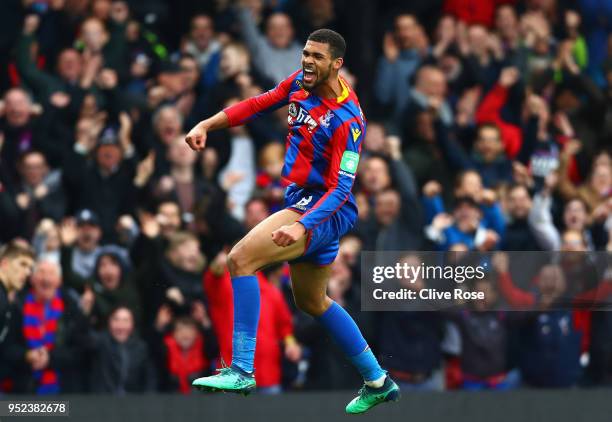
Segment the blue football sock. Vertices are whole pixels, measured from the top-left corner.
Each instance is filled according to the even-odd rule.
[[[253,373],[254,358],[256,343],[256,338],[260,309],[260,292],[257,277],[254,275],[232,277],[234,314],[234,322],[232,344],[232,366],[236,366],[246,372]]]
[[[382,369],[356,324],[349,314],[340,306],[336,302],[332,302],[332,304],[318,319],[327,330],[335,341],[361,374],[365,381],[373,381],[378,379],[386,374]]]

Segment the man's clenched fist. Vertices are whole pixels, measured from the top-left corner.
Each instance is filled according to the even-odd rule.
[[[306,230],[304,226],[300,222],[295,222],[294,224],[288,225],[283,226],[276,230],[272,234],[272,239],[277,246],[285,247],[290,245],[294,243],[301,237],[305,234]]]
[[[207,130],[202,125],[198,124],[187,134],[185,139],[189,146],[195,151],[201,152],[200,151],[204,150],[206,142],[207,134]]]

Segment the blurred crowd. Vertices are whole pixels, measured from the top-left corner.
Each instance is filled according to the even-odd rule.
[[[205,152],[197,154],[184,143],[184,133],[200,120],[233,103],[268,90],[301,66],[301,48],[311,30],[328,26],[344,35],[348,46],[343,75],[358,93],[368,124],[354,192],[359,206],[359,222],[343,240],[327,293],[353,315],[382,362],[402,388],[423,390],[593,386],[612,384],[612,314],[600,311],[558,309],[551,304],[581,274],[561,265],[546,267],[527,291],[512,284],[507,257],[498,254],[493,264],[499,284],[486,280],[472,288],[488,292],[483,308],[454,314],[427,312],[360,313],[360,251],[425,250],[452,251],[612,251],[612,2],[605,0],[355,0],[2,0],[0,8],[0,242],[8,245],[0,259],[0,272],[17,255],[32,257],[34,265],[28,284],[12,298],[12,328],[0,344],[0,391],[10,393],[102,392],[116,394],[150,391],[190,392],[190,381],[231,360],[231,283],[225,260],[230,246],[265,217],[282,208],[285,183],[281,178],[287,113],[284,108],[241,127],[210,133]],[[262,307],[255,365],[258,386],[263,394],[295,389],[354,388],[361,381],[314,320],[297,311],[292,301],[288,267],[280,264],[259,273]],[[498,311],[501,301],[517,307],[527,304],[538,307],[533,313]]]

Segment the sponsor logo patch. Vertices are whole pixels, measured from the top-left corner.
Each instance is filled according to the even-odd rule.
[[[356,172],[359,160],[359,154],[352,151],[345,151],[342,156],[340,165],[340,169],[352,175]]]
[[[303,124],[307,125],[309,133],[316,129],[318,125],[314,118],[310,115],[306,109],[302,108],[298,103],[293,102],[289,104],[288,115],[289,113],[288,120],[289,125],[296,125]]]

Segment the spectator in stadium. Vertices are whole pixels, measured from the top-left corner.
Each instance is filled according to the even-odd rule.
[[[519,364],[523,380],[531,386],[554,388],[575,386],[583,373],[580,363],[581,345],[581,338],[584,334],[576,325],[576,321],[571,311],[558,306],[563,301],[568,285],[562,270],[558,265],[544,265],[539,272],[537,284],[537,293],[525,291],[515,286],[508,271],[509,260],[507,255],[500,253],[493,256],[492,264],[498,274],[500,291],[509,303],[516,309],[533,309],[537,307],[538,311],[527,314],[519,329],[521,334]]]
[[[400,140],[396,137],[386,137],[386,151],[389,169],[394,181],[394,187],[388,186],[373,192],[372,209],[367,220],[360,224],[358,230],[362,231],[366,250],[399,250],[403,249],[414,250],[420,249],[424,243],[421,229],[423,222],[423,217],[416,184],[413,174],[402,158]],[[371,156],[368,160],[369,167],[375,156]],[[377,182],[373,182],[370,186],[376,186]]]
[[[35,108],[30,97],[24,89],[20,88],[12,88],[3,95],[4,107],[0,122],[0,130],[3,134],[2,148],[0,150],[0,158],[3,167],[6,166],[6,174],[4,183],[11,187],[18,179],[18,172],[16,167],[13,163],[17,163],[20,155],[25,152],[40,146],[43,128],[40,119],[37,119],[34,113]]]
[[[183,394],[190,394],[192,390],[191,383],[194,379],[211,373],[211,364],[218,354],[217,343],[211,328],[211,323],[204,307],[201,303],[191,311],[194,316],[181,316],[172,320],[173,315],[169,307],[165,306],[160,307],[155,324],[154,352],[157,363],[161,391],[170,392],[179,392]]]
[[[499,78],[484,97],[475,112],[474,119],[475,123],[482,125],[487,124],[494,124],[499,130],[505,154],[509,159],[514,159],[522,148],[523,139],[522,128],[515,122],[510,121],[506,116],[513,117],[516,119],[516,109],[521,107],[518,103],[522,99],[520,77],[520,73],[518,69],[514,67],[505,67],[499,73]],[[470,143],[463,140],[464,145]]]
[[[401,116],[395,120],[401,122],[400,131],[402,135],[402,148],[404,156],[408,164],[413,170],[420,185],[433,178],[440,180],[445,186],[453,177],[452,168],[438,143],[438,137],[437,126],[450,127],[453,123],[453,112],[446,98],[447,92],[446,76],[439,68],[431,65],[424,65],[416,72],[414,85],[410,92],[410,99]]]
[[[544,183],[544,179],[552,172],[558,170],[560,158],[563,150],[565,149],[562,136],[558,137],[554,136],[550,126],[550,108],[543,97],[533,94],[527,96],[524,113],[527,114],[527,120],[523,132],[523,141],[516,160],[529,168],[528,175],[531,176],[524,181],[536,190],[540,189]],[[514,166],[514,170],[520,170],[515,161]]]
[[[128,74],[128,68],[129,58],[128,54],[124,23],[110,21],[108,26],[99,18],[93,16],[86,19],[81,23],[79,32],[82,49],[82,53],[85,57],[90,56],[98,57],[97,59],[101,68],[114,72],[116,76],[122,79]]]
[[[385,33],[383,47],[383,56],[379,59],[375,84],[375,94],[378,101],[382,104],[389,107],[393,118],[398,118],[410,100],[411,91],[410,80],[416,72],[423,58],[424,47],[422,30],[415,16],[406,14],[395,16],[393,33]]]
[[[220,107],[230,98],[246,98],[258,86],[265,90],[273,87],[274,83],[251,65],[251,55],[245,44],[236,42],[232,42],[224,46],[221,52],[218,74],[219,79],[206,95],[207,107],[206,113],[211,113]]]
[[[301,47],[294,38],[294,28],[289,16],[280,12],[274,13],[267,18],[265,25],[265,35],[260,32],[253,18],[253,11],[242,5],[237,9],[237,17],[240,23],[243,37],[250,51],[255,65],[262,74],[269,78],[276,84],[300,68]]]
[[[367,154],[364,158],[363,164],[358,169],[358,179],[360,186],[360,192],[367,197],[368,201],[372,201],[374,196],[386,189],[392,187],[392,177],[388,157],[387,158],[388,144],[385,138],[385,145],[384,150],[377,154],[371,153]]]
[[[439,250],[448,250],[454,245],[459,244],[466,245],[469,250],[476,250],[485,251],[494,249],[499,245],[500,237],[498,233],[491,229],[487,229],[482,222],[482,213],[478,204],[472,197],[466,196],[456,198],[452,215],[444,213],[440,213],[435,216],[430,225],[425,228],[425,233],[428,239],[434,243]]]
[[[216,38],[214,23],[213,19],[209,16],[204,14],[198,14],[191,19],[189,34],[184,39],[181,47],[181,51],[194,57],[198,64],[199,69],[203,71],[207,68],[212,69],[212,63],[218,62],[219,58],[218,54],[221,49],[221,44]]]
[[[170,167],[168,173],[154,182],[153,191],[154,197],[159,200],[172,200],[177,202],[181,209],[181,214],[193,214],[196,201],[207,193],[208,188],[208,183],[200,173],[196,172],[195,165],[197,158],[197,154],[189,148],[184,141],[182,136],[177,136],[167,147],[167,159]]]
[[[111,312],[108,320],[107,327],[103,332],[93,332],[89,352],[92,357],[91,369],[89,373],[89,390],[94,393],[103,393],[117,395],[124,395],[128,393],[138,393],[154,391],[157,383],[157,376],[146,344],[135,331],[134,318],[130,309],[126,307],[118,307]]]
[[[153,115],[152,120],[153,136],[154,140],[151,146],[155,152],[156,159],[155,166],[155,173],[157,177],[168,173],[170,165],[167,159],[167,149],[180,135],[182,131],[183,121],[183,117],[175,106],[171,105],[163,105],[157,109]]]
[[[193,91],[195,87],[191,73],[187,67],[181,67],[180,62],[168,61],[164,61],[160,63],[155,80],[156,84],[151,91],[155,90],[157,96],[156,101],[175,105],[182,116],[188,115],[193,105]]]
[[[606,104],[606,96],[585,73],[578,64],[577,51],[585,47],[577,41],[569,41],[565,40],[559,49],[558,58],[560,69],[556,71],[556,75],[562,80],[555,89],[555,96],[550,103],[553,111],[554,123],[561,137],[569,139],[579,139],[585,150],[581,155],[587,154],[591,155],[605,144],[605,140],[596,128],[602,126],[605,120]],[[587,173],[584,163],[580,163],[580,169],[583,174]]]
[[[134,206],[135,188],[133,181],[135,174],[135,167],[134,148],[128,136],[121,136],[111,127],[104,130],[93,152],[94,160],[88,161],[85,154],[90,152],[88,147],[81,151],[75,151],[70,155],[71,165],[65,168],[64,175],[65,185],[69,193],[76,201],[75,208],[79,209],[86,208],[90,209],[97,214],[102,232],[103,240],[108,241],[116,240],[115,226],[120,216],[131,212]],[[124,121],[124,125],[130,125]]]
[[[200,251],[199,240],[192,234],[188,232],[177,232],[169,238],[168,246],[165,253],[165,257],[160,266],[161,273],[160,275],[169,289],[174,289],[178,291],[177,298],[178,305],[185,304],[190,306],[194,302],[201,301],[203,297],[203,293],[201,281],[201,275],[207,261]]]
[[[18,166],[20,177],[19,183],[15,187],[15,193],[14,200],[20,212],[20,234],[30,239],[38,222],[43,218],[50,218],[58,222],[65,213],[66,204],[61,179],[61,174],[59,170],[51,171],[44,156],[41,152],[30,150],[20,157]]]
[[[245,215],[244,224],[246,231],[250,230],[270,215],[270,211],[266,201],[259,197],[255,197],[250,199],[245,206]]]
[[[453,121],[453,112],[447,100],[446,95],[448,94],[446,77],[444,73],[440,68],[430,65],[424,65],[418,69],[415,75],[415,80],[413,89],[411,89],[409,101],[403,112],[403,116],[409,119],[405,121],[404,132],[404,140],[410,140],[412,135],[416,134],[418,122],[416,116],[425,111],[429,111],[445,125],[450,126]]]
[[[381,122],[377,121],[369,121],[367,131],[364,140],[362,153],[366,156],[370,153],[384,153],[386,145],[386,141],[387,134],[386,130],[384,126]]]
[[[466,69],[469,73],[474,81],[488,90],[494,85],[498,78],[502,65],[504,59],[502,46],[499,39],[486,28],[482,25],[474,24],[467,28],[466,41],[463,54],[465,55]]]
[[[55,72],[49,73],[39,69],[32,55],[32,49],[36,44],[36,33],[40,24],[40,17],[36,15],[28,15],[24,21],[23,32],[17,45],[16,60],[17,67],[25,85],[30,89],[38,100],[44,102],[51,98],[54,93],[64,93],[67,97],[72,114],[77,113],[81,105],[86,92],[93,85],[96,74],[100,69],[101,63],[98,58],[90,56],[84,58],[75,48],[65,48],[59,52]]]
[[[83,294],[87,303],[87,308],[83,310],[87,315],[91,324],[98,328],[102,328],[108,319],[112,310],[120,306],[128,307],[132,314],[136,329],[142,326],[142,304],[135,283],[132,271],[119,250],[113,244],[104,247],[99,251],[94,272],[93,280],[88,280],[81,283],[85,288],[78,292]]]
[[[196,60],[193,56],[184,54],[179,58],[178,63],[185,85],[184,91],[177,101],[177,105],[182,114],[186,117],[185,122],[185,126],[190,127],[196,123],[201,116],[205,114],[205,97],[200,93],[201,89],[198,84],[201,77],[201,73]]]
[[[259,170],[256,180],[256,186],[260,196],[266,200],[267,206],[271,212],[275,212],[281,209],[284,199],[284,189],[287,183],[281,178],[281,173],[284,163],[284,147],[279,143],[271,142],[262,148],[259,154]]]
[[[97,214],[89,209],[83,209],[77,213],[75,219],[67,219],[62,222],[60,229],[60,236],[62,245],[61,254],[62,265],[64,273],[68,273],[68,269],[85,279],[89,278],[93,275],[96,261],[100,247],[100,243],[102,232]]]
[[[553,173],[546,178],[543,189],[534,195],[534,205],[529,216],[529,223],[540,247],[545,250],[561,250],[561,231],[554,223],[552,211],[552,193],[557,185],[558,177]],[[609,238],[608,233],[604,226],[605,222],[600,220],[610,213],[604,209],[608,206],[604,202],[599,211],[602,215],[597,219],[590,218],[587,204],[581,197],[574,197],[565,202],[562,218],[563,226],[566,230],[571,230],[582,233],[589,250],[600,250],[605,248]]]
[[[146,102],[147,90],[147,83],[152,72],[154,52],[150,51],[150,47],[141,36],[140,32],[140,28],[137,22],[131,21],[126,30],[129,43],[131,62],[130,62],[128,79],[126,82],[126,91],[133,101],[141,104]]]
[[[471,153],[466,152],[460,144],[455,140],[450,138],[443,125],[439,125],[437,132],[438,135],[437,140],[448,162],[459,171],[470,169],[476,169],[481,176],[486,187],[492,188],[501,183],[509,183],[513,180],[512,165],[505,154],[499,127],[493,124],[482,124],[477,131],[477,136]]]
[[[528,222],[528,218],[531,212],[532,206],[532,200],[528,190],[524,185],[516,184],[510,187],[506,194],[506,210],[508,222],[506,226],[503,240],[500,249],[512,251],[539,250],[537,239],[534,231]]]
[[[23,393],[50,394],[84,391],[84,380],[88,329],[87,322],[79,308],[79,304],[62,287],[61,269],[58,264],[50,261],[38,261],[33,271],[31,281],[31,289],[26,290],[19,300],[19,312],[12,319],[14,333],[21,333],[9,347],[6,363],[17,368],[13,381],[15,391]]]
[[[520,35],[519,21],[517,12],[513,6],[509,4],[503,4],[498,6],[495,12],[495,28],[496,34],[499,38],[505,54],[508,58],[508,61],[516,65],[517,54],[520,47]]]
[[[105,22],[110,18],[111,8],[111,1],[107,0],[93,0],[91,6],[91,15]]]
[[[141,212],[139,217],[140,223],[140,231],[130,250],[130,257],[136,268],[147,265],[147,259],[156,256],[161,255],[167,246],[168,240],[176,233],[183,229],[183,222],[180,207],[177,202],[171,200],[167,200],[159,203],[156,208],[156,214],[152,214],[145,212]]]
[[[414,132],[410,142],[404,145],[404,157],[409,166],[413,169],[419,185],[423,185],[428,181],[434,179],[440,182],[446,189],[452,186],[455,173],[455,169],[447,160],[436,140],[435,121],[434,113],[432,111],[422,110],[414,118]],[[472,132],[471,127],[468,131]]]
[[[229,128],[231,139],[231,153],[227,164],[219,173],[219,177],[221,188],[227,192],[227,198],[229,202],[229,208],[233,217],[239,221],[244,220],[245,211],[244,207],[247,202],[252,196],[255,188],[256,178],[255,146],[253,140],[246,129],[242,127]]]
[[[461,336],[461,367],[462,389],[473,391],[489,389],[494,390],[505,390],[517,388],[520,382],[520,374],[515,370],[509,370],[508,349],[508,344],[511,328],[510,324],[517,319],[513,314],[497,310],[499,297],[490,275],[480,280],[475,280],[471,290],[477,292],[482,292],[485,299],[474,302],[469,308],[450,315],[459,328]]]
[[[538,91],[551,82],[551,70],[555,58],[554,41],[552,33],[551,23],[541,11],[529,11],[521,16],[520,26],[525,50],[526,58],[524,65],[522,68],[525,80],[528,80],[531,85],[536,87]]]
[[[479,207],[482,214],[482,224],[486,229],[490,229],[503,238],[506,226],[500,202],[497,199],[497,194],[492,190],[483,188],[482,183],[482,179],[477,171],[469,170],[457,174],[455,188],[453,192],[455,199],[466,197],[471,198]],[[442,196],[442,187],[437,181],[431,181],[423,186],[423,203],[425,211],[426,223],[431,223],[437,216],[445,213],[445,208]]]
[[[37,260],[48,260],[59,264],[61,256],[61,249],[60,226],[50,219],[42,219],[36,228],[32,240],[32,246],[35,252]]]
[[[16,293],[23,289],[31,272],[35,257],[34,252],[29,246],[21,241],[14,240],[0,247],[0,328],[0,360],[7,363],[12,359],[19,359],[19,350],[16,357],[12,350],[13,346],[22,335],[14,316],[16,306],[15,301]],[[10,365],[1,365],[0,370],[0,381],[2,385],[0,391],[9,389],[4,384],[15,375]]]
[[[157,215],[160,225],[160,233],[165,239],[169,239],[172,235],[181,230],[183,225],[182,216],[179,204],[174,201],[161,201],[157,208]]]
[[[160,306],[165,304],[171,307],[173,312],[184,313],[191,308],[193,304],[204,300],[201,279],[202,271],[206,264],[206,257],[201,253],[199,239],[191,232],[179,231],[166,238],[158,238],[160,230],[160,225],[153,217],[149,216],[143,222],[143,233],[148,239],[139,244],[146,250],[139,252],[139,266],[136,276],[136,281],[144,306],[144,326],[148,327],[153,321]]]
[[[569,143],[561,157],[559,171],[559,191],[565,200],[576,197],[580,197],[587,205],[592,212],[592,218],[601,221],[602,217],[607,216],[609,206],[607,203],[612,193],[612,166],[609,160],[609,155],[607,162],[603,160],[593,162],[587,181],[579,186],[575,186],[570,179],[568,166],[570,158],[580,149],[580,143]]]

